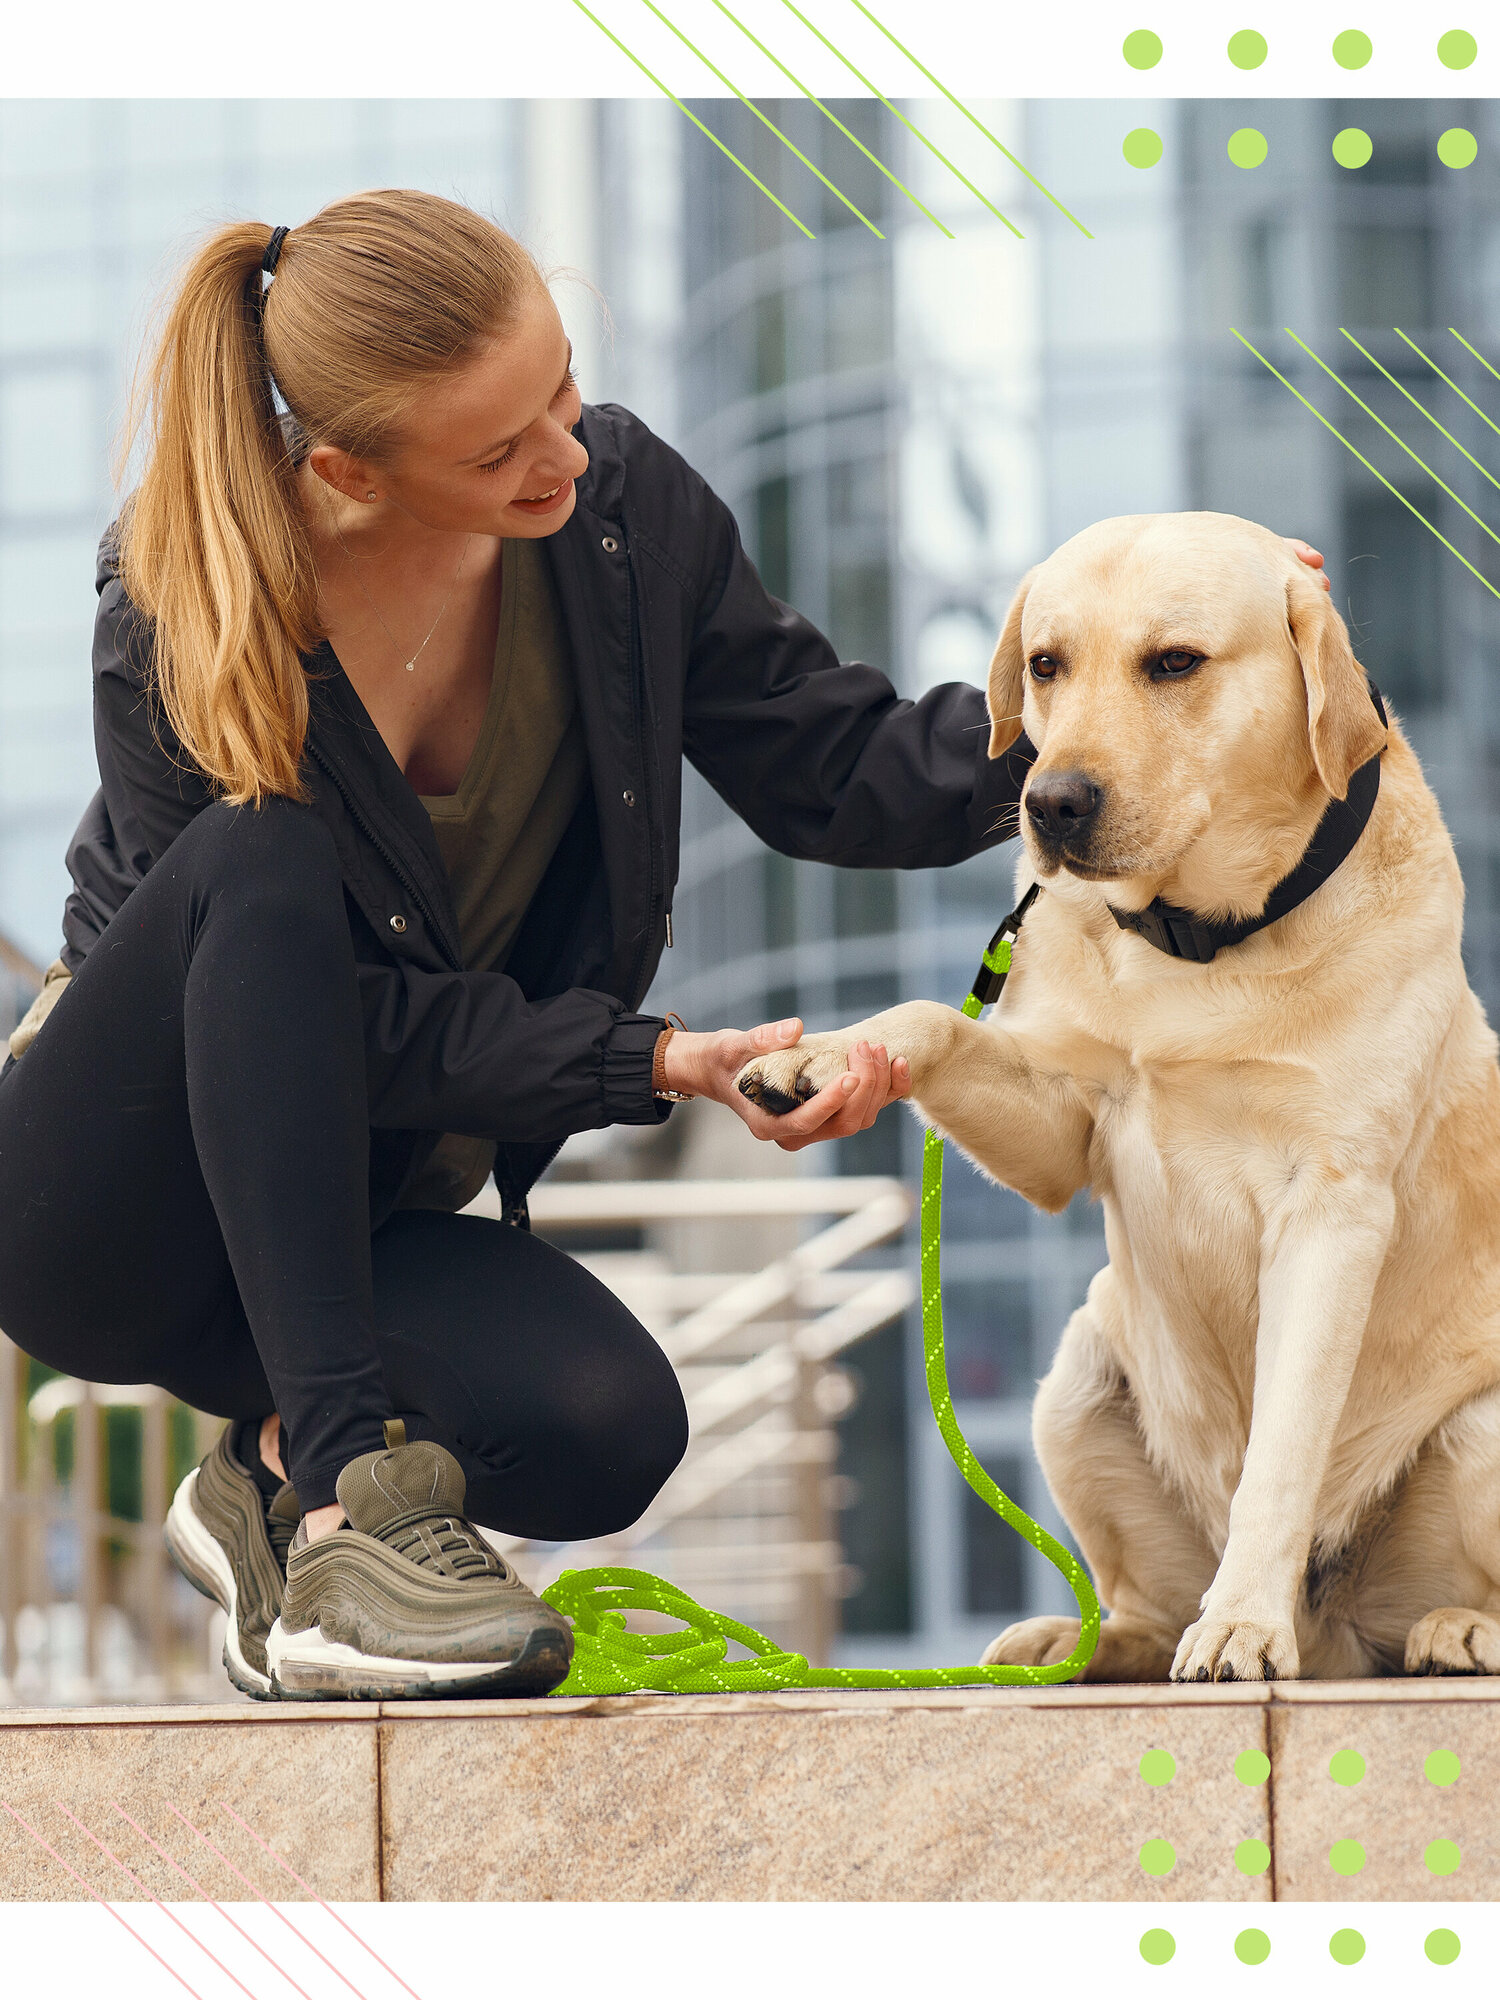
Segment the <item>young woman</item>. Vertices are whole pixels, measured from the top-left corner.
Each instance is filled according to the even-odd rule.
[[[72,843],[64,952],[0,1074],[0,1325],[38,1360],[93,1381],[149,1381],[231,1422],[174,1500],[166,1535],[176,1562],[229,1613],[226,1664],[239,1687],[262,1696],[546,1690],[566,1675],[571,1633],[489,1548],[473,1524],[554,1540],[607,1535],[639,1516],[686,1446],[685,1406],[667,1359],[610,1293],[526,1230],[525,1194],[569,1133],[667,1117],[674,1096],[713,1096],[762,1137],[793,1148],[862,1129],[910,1080],[880,1049],[859,1050],[842,1086],[775,1120],[733,1089],[751,1053],[799,1035],[800,1022],[694,1035],[636,1011],[663,950],[675,876],[683,754],[774,848],[844,866],[944,866],[994,843],[1025,772],[1025,753],[989,764],[981,691],[952,685],[911,704],[763,591],[725,507],[678,456],[620,407],[582,407],[560,318],[529,255],[483,216],[424,193],[382,191],[339,201],[291,232],[248,223],[220,229],[189,264],[171,301],[132,432],[147,444],[142,478],[100,548],[94,672],[100,787]],[[507,1222],[457,1215],[493,1171]]]

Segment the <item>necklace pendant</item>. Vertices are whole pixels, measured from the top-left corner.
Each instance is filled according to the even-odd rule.
[[[405,662],[405,670],[410,673],[415,671],[415,659]]]

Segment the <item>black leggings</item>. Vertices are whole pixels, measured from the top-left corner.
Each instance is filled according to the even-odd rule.
[[[311,808],[276,799],[257,811],[215,805],[198,814],[115,915],[24,1057],[0,1070],[0,1328],[43,1363],[95,1382],[153,1382],[200,1410],[240,1419],[281,1412],[287,1466],[305,1509],[331,1503],[339,1470],[355,1455],[382,1448],[384,1419],[403,1416],[409,1437],[443,1442],[464,1466],[472,1518],[515,1535],[566,1541],[618,1531],[638,1517],[681,1457],[688,1436],[682,1393],[662,1351],[612,1294],[562,1253],[509,1224],[430,1211],[398,1211],[371,1235],[363,1030],[350,932],[332,838]]]

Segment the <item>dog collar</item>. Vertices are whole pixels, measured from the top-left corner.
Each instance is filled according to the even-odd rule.
[[[1158,898],[1138,913],[1107,906],[1119,928],[1131,930],[1167,956],[1199,963],[1211,962],[1218,951],[1239,943],[1301,905],[1325,882],[1353,849],[1370,818],[1378,795],[1381,753],[1377,753],[1352,775],[1345,800],[1330,801],[1299,864],[1272,889],[1261,912],[1255,917],[1216,923]],[[1369,681],[1371,699],[1383,725],[1389,721],[1378,689]]]

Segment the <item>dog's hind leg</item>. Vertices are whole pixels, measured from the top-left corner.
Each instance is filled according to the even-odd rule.
[[[1149,1461],[1138,1426],[1127,1380],[1100,1329],[1093,1300],[1072,1316],[1051,1369],[1039,1387],[1032,1421],[1036,1452],[1054,1499],[1075,1537],[1107,1611],[1097,1649],[1080,1678],[1093,1681],[1166,1681],[1181,1634],[1198,1614],[1201,1597],[1213,1580],[1217,1560],[1206,1538]],[[1079,1619],[1053,1616],[1030,1618],[1010,1627],[984,1652],[984,1663],[1053,1664],[1069,1656],[1078,1642]]]
[[[1438,1591],[1452,1597],[1414,1620],[1405,1639],[1404,1664],[1407,1674],[1500,1674],[1500,1391],[1488,1391],[1457,1410],[1431,1441],[1435,1472],[1447,1470],[1442,1509],[1429,1509],[1420,1539],[1429,1602]],[[1418,1567],[1407,1550],[1407,1569]],[[1409,1543],[1415,1524],[1406,1524]]]

